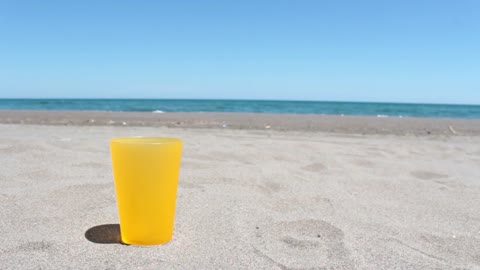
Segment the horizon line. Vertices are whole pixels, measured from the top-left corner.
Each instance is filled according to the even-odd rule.
[[[387,101],[361,101],[329,100],[312,100],[290,99],[256,99],[234,98],[230,99],[220,98],[106,98],[108,97],[96,98],[89,97],[83,98],[75,97],[63,98],[59,97],[51,98],[41,98],[35,97],[21,98],[17,97],[13,98],[8,98],[0,97],[0,100],[161,100],[170,101],[175,100],[182,101],[180,100],[189,101],[264,101],[287,102],[314,102],[337,103],[370,103],[393,104],[399,104],[422,105],[447,105],[470,106],[480,106],[480,103],[476,104],[470,103],[445,103],[423,102],[409,102]]]

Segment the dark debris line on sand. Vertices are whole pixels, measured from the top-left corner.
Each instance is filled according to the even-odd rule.
[[[140,126],[194,128],[246,129],[261,130],[296,131],[326,132],[364,135],[371,134],[414,135],[443,135],[447,136],[460,135],[480,135],[480,119],[413,118],[380,118],[372,116],[306,115],[291,114],[237,113],[165,113],[159,114],[143,112],[114,112],[92,111],[36,111],[0,110],[0,123],[7,124],[37,124],[60,125],[99,126]]]

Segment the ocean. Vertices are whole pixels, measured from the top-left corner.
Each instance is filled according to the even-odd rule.
[[[108,111],[129,111],[158,113],[179,112],[239,112],[272,113],[313,114],[346,115],[367,115],[381,117],[423,117],[446,118],[480,118],[480,105],[462,105],[428,104],[388,103],[364,102],[339,102],[317,101],[285,101],[263,100],[200,100],[178,99],[0,99],[0,109],[23,110],[85,110]]]

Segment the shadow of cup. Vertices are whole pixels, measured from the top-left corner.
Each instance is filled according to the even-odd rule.
[[[106,224],[95,226],[89,229],[85,233],[85,238],[91,242],[99,244],[123,244],[121,241],[120,227],[119,224]]]

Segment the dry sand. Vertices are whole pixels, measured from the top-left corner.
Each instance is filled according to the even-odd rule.
[[[480,135],[440,135],[366,135],[327,133],[297,130],[279,131],[268,129],[256,130],[114,126],[67,126],[0,124],[0,231],[2,235],[0,250],[0,269],[9,269],[480,269]],[[163,246],[143,247],[120,245],[118,241],[119,231],[108,144],[109,138],[130,135],[176,136],[184,139],[184,153],[178,193],[176,224],[173,241]],[[459,122],[453,122],[461,130]]]

